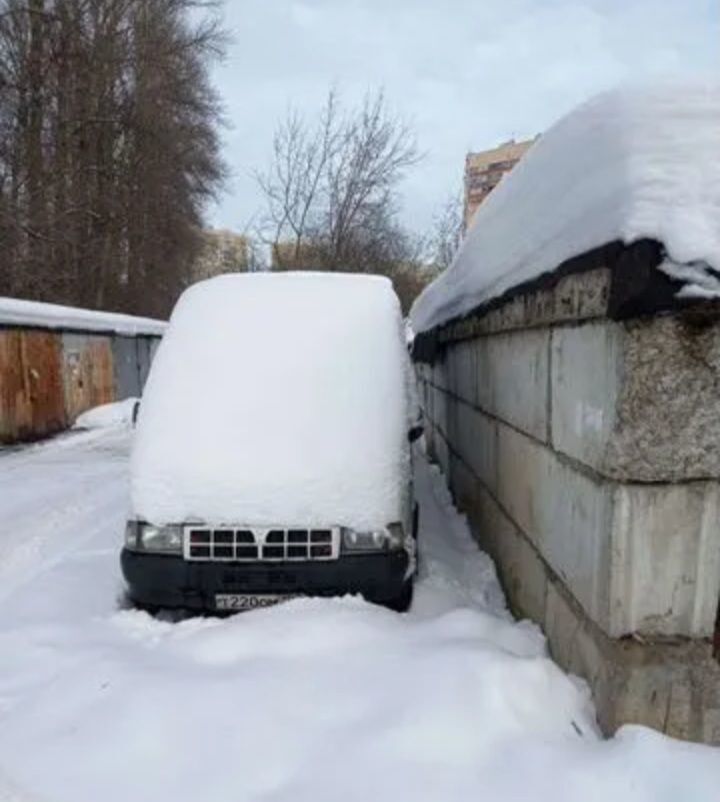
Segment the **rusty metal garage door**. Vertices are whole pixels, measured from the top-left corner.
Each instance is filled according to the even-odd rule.
[[[0,432],[0,442],[7,443],[41,437],[61,430],[66,426],[61,365],[61,343],[59,335],[51,332],[8,329],[0,331]]]
[[[115,397],[114,386],[113,361],[110,338],[99,336],[66,333],[62,336],[65,392],[65,409],[69,423],[73,422],[80,413],[94,406],[111,402]]]

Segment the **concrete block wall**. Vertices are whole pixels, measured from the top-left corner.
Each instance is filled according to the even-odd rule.
[[[720,743],[720,666],[711,655],[720,588],[720,320],[695,321],[678,313],[622,323],[607,319],[598,300],[602,273],[569,276],[551,292],[537,293],[443,332],[444,342],[434,363],[416,365],[425,410],[428,448],[445,473],[458,505],[466,512],[481,545],[495,558],[510,601],[517,612],[543,625],[553,654],[565,667],[585,677],[594,688],[601,724],[609,731],[627,720],[650,724],[678,736]]]

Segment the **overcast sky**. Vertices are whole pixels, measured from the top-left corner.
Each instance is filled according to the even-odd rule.
[[[429,225],[436,210],[451,193],[460,191],[465,152],[492,147],[510,138],[526,138],[546,129],[561,115],[595,92],[629,81],[720,73],[720,0],[303,0],[225,0],[224,20],[233,40],[224,63],[214,72],[230,127],[225,133],[225,157],[233,173],[227,193],[208,216],[210,224],[242,231],[263,204],[249,172],[268,163],[273,128],[290,104],[311,114],[320,108],[330,85],[337,86],[347,101],[359,100],[367,90],[384,86],[389,103],[414,129],[426,159],[409,173],[402,187],[403,221],[418,231]]]

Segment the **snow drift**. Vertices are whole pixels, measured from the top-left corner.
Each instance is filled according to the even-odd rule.
[[[647,237],[662,242],[668,257],[659,268],[684,283],[681,295],[720,297],[720,258],[720,85],[697,85],[670,88],[619,90],[601,94],[567,115],[544,134],[480,207],[452,266],[423,292],[410,311],[414,331],[422,332],[465,313],[523,283],[555,269],[565,260],[618,239],[627,244]]]
[[[0,325],[25,326],[53,329],[63,329],[83,331],[111,332],[124,335],[162,335],[165,329],[166,323],[160,320],[115,313],[101,312],[75,307],[4,297],[0,297]]]
[[[132,424],[133,411],[139,399],[134,396],[123,400],[100,405],[89,409],[79,415],[73,425],[73,429],[99,429],[111,427],[126,426]]]
[[[388,279],[369,276],[294,273],[225,275],[194,285],[180,298],[151,369],[140,410],[131,471],[134,515],[156,524],[192,520],[220,523],[382,526],[399,519],[408,469],[406,360],[399,303]]]
[[[676,741],[642,727],[624,727],[608,741],[597,736],[586,685],[564,674],[549,658],[540,630],[528,622],[515,622],[507,611],[491,560],[479,551],[463,518],[454,510],[442,476],[419,457],[415,479],[421,508],[421,572],[411,612],[403,616],[356,599],[299,599],[268,609],[223,619],[199,617],[173,624],[138,611],[117,611],[115,597],[121,586],[116,555],[125,512],[125,448],[118,429],[106,429],[91,443],[76,436],[62,449],[58,441],[7,456],[0,514],[19,535],[18,545],[44,534],[65,552],[47,561],[0,603],[0,801],[8,802],[492,802],[714,802],[720,783],[720,750]]]

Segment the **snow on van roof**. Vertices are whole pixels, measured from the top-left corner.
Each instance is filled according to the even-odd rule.
[[[101,312],[80,308],[6,297],[0,297],[0,325],[9,326],[29,326],[41,328],[86,331],[111,332],[128,335],[162,335],[167,324],[160,320],[115,313]]]
[[[419,296],[410,313],[415,332],[422,332],[468,312],[512,288],[552,270],[570,258],[616,240],[628,243],[647,237],[663,243],[667,256],[660,269],[684,283],[683,296],[720,297],[720,279],[708,267],[720,270],[720,84],[615,90],[601,94],[564,117],[541,137],[477,210],[471,227],[452,265]]]
[[[154,360],[141,405],[131,467],[132,502],[135,516],[154,523],[193,521],[279,525],[343,525],[375,527],[399,520],[409,463],[406,429],[405,351],[399,302],[390,282],[382,277],[311,273],[225,275],[196,284],[181,296]]]

